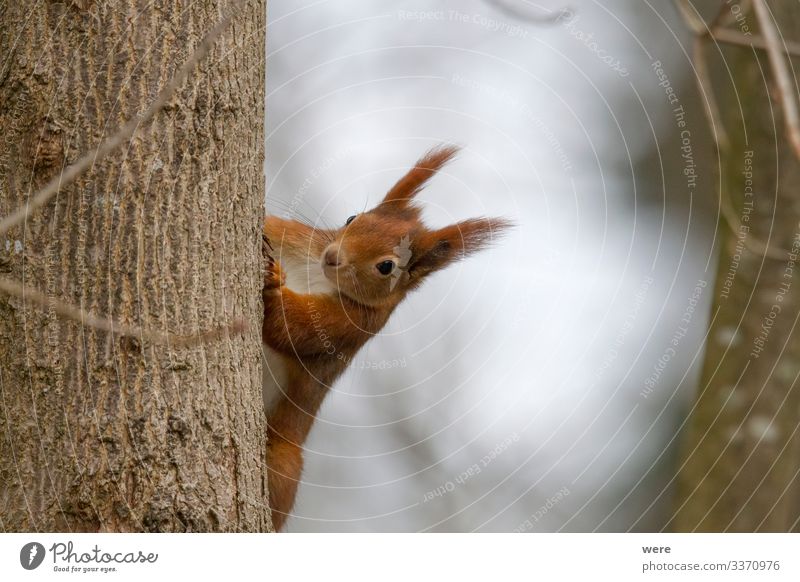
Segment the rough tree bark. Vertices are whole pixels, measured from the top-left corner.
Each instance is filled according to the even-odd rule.
[[[271,529],[266,501],[265,430],[260,391],[261,268],[260,235],[263,207],[264,4],[250,0],[209,54],[151,125],[143,128],[125,145],[61,191],[54,200],[0,240],[0,269],[5,275],[98,315],[160,331],[190,334],[242,318],[249,326],[244,334],[192,348],[167,347],[107,334],[63,319],[22,299],[0,296],[0,528],[7,531],[263,531]],[[23,205],[34,190],[147,107],[232,2],[219,0],[81,0],[46,2],[29,0],[0,3],[0,217]]]
[[[800,229],[800,199],[798,195],[800,167],[786,136],[783,112],[765,52],[729,46],[722,49],[733,79],[727,79],[721,59],[712,64],[722,119],[731,139],[730,149],[721,152],[722,194],[731,200],[741,228],[731,229],[721,221],[719,232],[722,238],[713,310],[700,391],[685,437],[683,463],[679,476],[676,512],[670,526],[676,531],[797,531],[800,517],[800,432],[798,422],[800,407],[800,335],[797,328],[800,306]],[[800,40],[800,3],[778,0],[768,3],[786,40]],[[747,26],[751,32],[759,31],[753,12],[732,27]],[[758,244],[768,241],[770,246],[795,252],[763,251]]]

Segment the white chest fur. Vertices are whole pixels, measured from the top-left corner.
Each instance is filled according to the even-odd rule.
[[[286,286],[294,292],[304,294],[330,294],[336,292],[336,286],[324,275],[319,261],[307,258],[299,259],[286,255],[280,259],[282,269],[286,275]]]
[[[336,291],[335,286],[326,278],[318,261],[294,258],[287,255],[282,255],[280,261],[282,269],[286,276],[286,286],[294,292],[304,294],[329,294]],[[282,357],[271,348],[262,344],[264,357],[262,363],[262,393],[265,409],[268,414],[286,391],[287,387],[288,377]]]
[[[266,414],[268,414],[285,392],[288,380],[288,375],[282,357],[274,350],[266,345],[262,344],[263,351],[262,368],[262,395]]]

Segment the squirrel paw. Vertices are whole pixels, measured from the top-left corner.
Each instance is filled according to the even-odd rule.
[[[282,270],[279,263],[272,255],[273,249],[266,235],[262,235],[262,251],[265,260],[264,291],[276,290],[285,284],[285,274]]]

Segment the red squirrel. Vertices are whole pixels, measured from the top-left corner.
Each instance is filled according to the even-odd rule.
[[[268,454],[269,504],[275,531],[280,531],[293,506],[303,466],[302,449],[324,397],[361,347],[383,328],[394,309],[431,274],[487,246],[512,225],[503,218],[473,218],[439,229],[430,229],[421,221],[421,209],[413,200],[429,179],[457,154],[458,147],[444,146],[432,149],[390,189],[380,204],[371,210],[350,217],[339,229],[319,229],[297,221],[267,215],[264,225],[265,278],[263,291],[264,313],[262,336],[266,357],[263,392],[268,428]]]

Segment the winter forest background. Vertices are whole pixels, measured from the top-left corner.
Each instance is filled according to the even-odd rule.
[[[709,169],[712,154],[708,126],[692,75],[689,32],[670,1],[497,1],[388,2],[271,0],[267,8],[267,211],[332,224],[375,204],[395,180],[430,146],[444,142],[460,143],[464,152],[421,195],[429,222],[438,225],[477,215],[504,215],[519,226],[502,244],[439,275],[402,305],[380,337],[370,342],[327,400],[307,446],[306,469],[289,531],[649,531],[662,529],[671,517],[681,432],[702,365],[703,342],[730,341],[731,337],[705,337],[717,266],[717,196]]]

